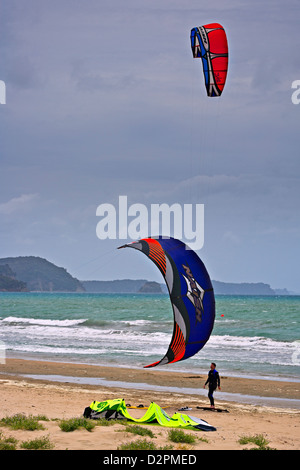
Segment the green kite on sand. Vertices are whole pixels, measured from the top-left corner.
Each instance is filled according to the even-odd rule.
[[[105,400],[104,402],[93,401],[89,407],[85,408],[84,413],[84,417],[92,419],[98,419],[103,418],[108,419],[126,419],[133,422],[142,424],[149,423],[157,423],[164,427],[191,429],[206,431],[216,431],[216,428],[212,426],[205,421],[196,417],[192,417],[185,414],[177,413],[177,412],[171,417],[158,405],[156,403],[152,402],[144,415],[140,418],[134,418],[129,413],[124,399]]]

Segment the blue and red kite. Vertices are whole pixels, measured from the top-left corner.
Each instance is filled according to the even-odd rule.
[[[152,367],[184,360],[194,355],[201,350],[209,338],[214,325],[215,313],[215,302],[212,284],[206,268],[196,253],[178,239],[160,237],[154,238],[146,238],[124,245],[119,248],[130,247],[142,251],[147,257],[151,259],[161,272],[167,285],[174,315],[174,324],[173,335],[166,355],[159,361],[144,367]]]
[[[213,23],[193,28],[191,31],[191,46],[194,58],[201,58],[202,60],[205,83],[207,91],[207,95],[211,97],[220,96],[224,88],[227,74],[228,64],[228,47],[226,34],[224,28],[218,23]]]

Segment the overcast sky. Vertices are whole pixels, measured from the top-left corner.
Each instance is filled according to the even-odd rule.
[[[118,209],[119,194],[128,196],[128,204],[141,203],[150,209],[153,203],[205,204],[204,247],[198,252],[213,279],[228,282],[265,282],[274,287],[300,292],[299,260],[300,242],[299,200],[300,131],[300,106],[292,103],[292,82],[300,79],[300,0],[243,1],[156,0],[2,0],[0,15],[0,79],[6,83],[6,104],[0,104],[0,139],[1,161],[0,186],[0,257],[32,255],[40,256],[66,269],[78,279],[146,278],[161,281],[160,275],[150,261],[134,250],[115,250],[124,240],[101,240],[95,235],[98,218],[95,211],[100,204],[111,203]],[[205,91],[200,61],[193,59],[190,47],[190,28],[212,22],[220,22],[226,30],[229,44],[229,74],[222,98],[208,98]]]

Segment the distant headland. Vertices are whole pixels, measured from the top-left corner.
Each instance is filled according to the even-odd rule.
[[[59,267],[45,259],[40,257],[30,256],[14,257],[0,258],[0,292],[75,292],[98,293],[158,293],[163,294],[168,292],[165,284],[143,279],[128,279],[104,281],[95,280],[87,281],[80,281],[67,272],[65,268]],[[260,282],[256,283],[229,283],[212,280],[213,286],[216,295],[288,295],[291,293],[286,289],[272,289],[269,284]]]

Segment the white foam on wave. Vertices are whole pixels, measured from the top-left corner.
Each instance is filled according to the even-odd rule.
[[[107,353],[107,349],[87,348],[82,349],[76,348],[66,348],[60,347],[58,348],[54,346],[32,345],[23,345],[17,346],[7,345],[7,350],[10,351],[30,353],[38,354],[36,353],[53,354],[63,354],[72,355],[76,354],[85,355],[99,355]]]
[[[281,351],[294,348],[294,342],[286,342],[263,337],[259,336],[248,337],[244,336],[216,335],[212,335],[209,340],[207,344],[211,346],[226,347],[233,348],[237,348],[241,350],[247,350],[268,351],[279,350]]]
[[[100,340],[111,339],[131,341],[135,342],[140,340],[144,342],[156,341],[162,344],[171,340],[172,331],[167,332],[152,330],[135,330],[133,326],[151,324],[152,322],[147,320],[119,321],[121,328],[115,327],[114,322],[107,326],[89,327],[87,323],[88,319],[48,319],[8,316],[0,320],[0,324],[5,325],[10,333],[34,335],[56,336],[72,338],[97,338]],[[295,342],[286,342],[259,336],[244,336],[216,335],[212,334],[206,346],[221,349],[237,349],[245,351],[263,351],[268,352],[277,351],[285,351],[289,352],[295,348]]]
[[[78,325],[83,323],[87,321],[86,319],[73,319],[57,320],[34,318],[16,317],[12,316],[8,316],[0,320],[0,323],[7,324],[26,324],[35,325],[50,326],[54,326],[65,327]]]
[[[81,348],[85,346],[88,349],[95,345],[106,348],[113,348],[117,347],[123,350],[130,349],[133,345],[135,350],[143,350],[148,347],[152,350],[154,343],[158,347],[161,345],[165,347],[171,339],[171,335],[159,332],[147,333],[135,331],[134,329],[117,329],[93,328],[84,325],[78,326],[78,322],[73,325],[67,325],[63,322],[58,325],[55,323],[46,324],[22,323],[13,323],[8,323],[7,328],[0,329],[0,338],[11,345],[34,344],[34,348],[39,344],[48,344],[55,345],[56,348],[62,348],[66,346],[74,347],[79,343]]]
[[[157,323],[144,319],[128,321],[108,321],[103,324],[89,326],[89,321],[83,318],[77,319],[47,319],[9,316],[0,320],[0,339],[4,341],[9,350],[50,354],[101,355],[137,356],[142,357],[154,354],[158,356],[165,354],[172,337],[171,328],[166,331],[157,331]],[[248,364],[259,365],[268,364],[274,366],[295,366],[293,355],[300,343],[292,342],[286,342],[260,336],[246,336],[212,335],[201,353],[202,360],[209,360],[213,358],[224,363],[239,365]],[[190,358],[190,363],[194,364],[194,358]],[[197,355],[195,361],[200,360]],[[148,326],[153,324],[153,329]]]

